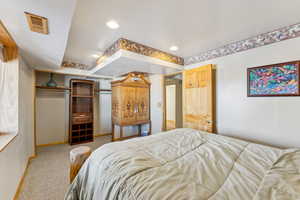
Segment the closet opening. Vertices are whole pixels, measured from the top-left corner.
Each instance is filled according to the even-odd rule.
[[[182,72],[177,73],[166,75],[165,74],[163,83],[164,93],[164,103],[163,110],[164,108],[163,128],[165,130],[171,130],[177,128],[182,128],[183,126],[182,113]]]

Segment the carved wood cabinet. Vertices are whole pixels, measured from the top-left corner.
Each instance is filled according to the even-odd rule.
[[[140,125],[145,124],[150,124],[150,110],[149,106],[150,88],[150,83],[145,79],[143,75],[137,75],[131,72],[127,77],[122,80],[115,81],[111,83],[112,85],[112,124],[113,140],[115,140],[114,129],[115,124],[120,126],[120,139],[124,139],[122,130],[123,126]],[[141,133],[141,127],[139,126],[139,136]]]

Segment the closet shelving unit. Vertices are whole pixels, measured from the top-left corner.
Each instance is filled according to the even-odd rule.
[[[107,92],[111,93],[112,89],[100,89],[96,88],[94,81],[77,79],[71,79],[70,82],[70,87],[62,86],[51,87],[47,86],[39,85],[35,85],[36,89],[43,90],[51,92],[65,92],[69,93],[69,144],[73,145],[88,142],[92,142],[94,139],[94,131],[93,114],[94,110],[93,106],[94,100],[94,95],[103,92]]]
[[[93,108],[94,95],[95,89],[95,85],[94,81],[77,79],[73,79],[69,81],[71,90],[70,95],[70,111],[69,115],[70,117],[69,138],[69,142],[71,145],[89,142],[93,141],[94,137]]]

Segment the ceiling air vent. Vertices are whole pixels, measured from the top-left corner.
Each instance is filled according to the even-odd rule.
[[[48,19],[44,17],[36,15],[26,12],[25,13],[26,17],[31,31],[40,33],[44,34],[48,34]]]

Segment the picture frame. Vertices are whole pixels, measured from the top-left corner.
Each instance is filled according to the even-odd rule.
[[[300,75],[299,71],[300,65],[300,61],[291,61],[293,62],[288,62],[256,67],[247,68],[247,97],[264,97],[285,96],[300,96]]]

